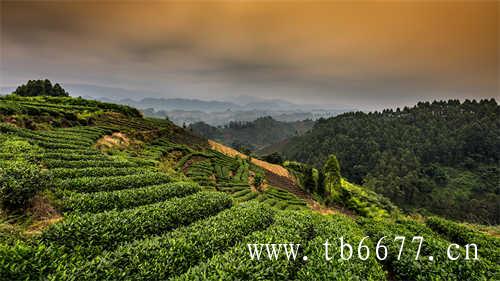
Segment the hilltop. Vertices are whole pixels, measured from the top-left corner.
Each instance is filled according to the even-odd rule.
[[[12,95],[0,98],[0,191],[3,222],[0,229],[0,280],[52,280],[166,280],[192,280],[196,279],[223,280],[428,280],[433,278],[478,280],[495,279],[500,271],[497,263],[500,240],[472,226],[460,224],[437,217],[416,219],[404,215],[386,198],[368,189],[340,177],[338,165],[333,155],[329,164],[319,168],[296,162],[286,162],[282,166],[257,160],[206,139],[198,137],[164,119],[144,118],[139,111],[131,107],[68,97],[21,97]],[[328,239],[338,247],[338,237],[342,236],[355,248],[364,236],[371,236],[363,243],[372,247],[383,237],[410,236],[425,235],[420,260],[415,260],[415,249],[409,249],[398,258],[398,245],[387,240],[388,259],[379,262],[372,254],[365,261],[355,257],[347,262],[336,259],[326,263],[322,258],[321,245]],[[248,257],[246,243],[299,243],[304,246],[297,259],[290,262],[283,259],[254,261]],[[452,243],[478,243],[481,260],[448,260],[442,246]],[[428,262],[432,253],[437,262]]]
[[[310,131],[301,136],[289,139],[286,143],[268,148],[266,152],[280,151],[286,158],[315,165],[323,163],[329,154],[335,154],[340,161],[342,173],[348,180],[358,184],[362,184],[387,197],[406,210],[428,214],[432,213],[455,219],[488,224],[498,224],[500,217],[499,163],[500,159],[500,107],[495,100],[466,100],[462,102],[455,100],[420,103],[413,107],[407,107],[400,109],[366,113],[360,112],[347,113],[331,118],[318,120]]]

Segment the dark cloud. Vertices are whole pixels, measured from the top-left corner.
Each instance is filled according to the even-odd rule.
[[[20,83],[29,78],[47,77],[61,82],[90,84],[143,90],[149,94],[213,98],[228,97],[241,94],[290,99],[296,101],[352,104],[359,108],[371,108],[437,98],[476,98],[497,96],[499,91],[498,1],[489,1],[337,2],[226,2],[160,2],[36,1],[1,1],[1,85],[6,86]]]
[[[1,29],[3,40],[10,40],[24,44],[32,44],[49,43],[47,36],[51,38],[55,36],[80,36],[85,30],[85,21],[75,16],[74,10],[66,5],[58,5],[57,1],[45,3],[41,2],[19,1],[3,1],[2,6]]]
[[[132,42],[124,41],[121,45],[125,52],[129,53],[133,58],[140,60],[153,60],[179,52],[185,53],[189,53],[193,52],[196,46],[194,42],[188,38],[178,37],[180,38],[165,38],[153,39],[137,42]]]

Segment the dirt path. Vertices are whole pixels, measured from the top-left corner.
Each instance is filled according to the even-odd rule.
[[[288,170],[280,165],[269,163],[258,159],[252,158],[252,163],[264,169],[266,179],[269,185],[288,191],[305,201],[310,208],[323,214],[345,213],[350,216],[351,214],[335,209],[323,206],[312,198],[310,194],[304,191],[298,186],[293,177]],[[236,150],[211,140],[208,140],[209,144],[211,148],[232,157],[236,157],[237,156],[244,159],[248,159],[248,156]]]
[[[251,162],[256,165],[263,168],[268,171],[270,171],[275,174],[285,177],[291,177],[291,176],[287,169],[286,169],[280,165],[268,163],[268,162],[253,158],[251,158]],[[208,140],[209,146],[213,149],[232,157],[236,157],[237,156],[243,159],[248,159],[248,156],[232,148],[219,143],[212,140]]]

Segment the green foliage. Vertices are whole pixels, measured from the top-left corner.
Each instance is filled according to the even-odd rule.
[[[360,227],[351,219],[340,215],[326,217],[322,216],[316,216],[314,223],[315,238],[307,243],[304,254],[309,258],[307,263],[298,271],[296,280],[381,280],[386,280],[386,276],[384,271],[373,254],[366,260],[361,260],[355,253],[349,261],[342,261],[338,255],[340,247],[339,237],[344,237],[344,241],[352,245],[356,245],[362,240],[365,235]],[[325,247],[324,245],[326,241],[330,242],[328,255],[331,260],[325,261]],[[368,240],[363,244],[373,249],[373,243]]]
[[[138,167],[139,165],[131,161],[127,160],[118,160],[114,161],[110,159],[108,160],[72,160],[50,159],[44,159],[43,162],[47,168],[51,169],[58,168],[75,168],[98,167],[116,167],[114,168],[123,167]]]
[[[97,177],[85,177],[62,180],[58,182],[58,185],[65,189],[78,191],[79,192],[87,192],[108,191],[134,188],[149,185],[154,185],[159,184],[168,183],[172,180],[168,175],[158,172],[149,172],[147,173],[140,174],[121,176]]]
[[[269,163],[278,164],[282,164],[283,162],[283,158],[280,153],[276,152],[274,152],[270,154],[262,157],[263,160],[269,162]]]
[[[398,248],[386,239],[390,258],[383,264],[400,280],[496,280],[498,275],[498,241],[461,225],[435,218],[426,221],[432,229],[414,221],[384,221],[398,210],[386,199],[371,190],[341,179],[338,163],[326,162],[324,171],[309,165],[293,162],[285,163],[290,172],[298,178],[302,187],[316,196],[324,194],[324,182],[338,184],[339,202],[358,214],[375,219],[360,219],[360,228],[348,217],[312,214],[304,201],[290,192],[269,186],[261,192],[252,191],[248,183],[249,173],[263,175],[264,171],[244,159],[232,158],[215,151],[194,149],[199,139],[163,120],[142,119],[131,108],[66,97],[21,97],[13,95],[0,98],[0,115],[20,113],[37,122],[43,120],[52,127],[74,125],[87,118],[91,126],[46,130],[27,130],[20,127],[30,124],[26,118],[16,126],[0,123],[0,175],[10,177],[19,172],[20,177],[7,181],[0,177],[0,184],[13,183],[44,189],[48,184],[40,182],[46,172],[52,177],[50,194],[57,196],[57,211],[63,211],[64,219],[47,227],[29,239],[8,233],[9,229],[0,227],[0,280],[9,280],[176,280],[385,280],[385,273],[373,257],[365,261],[354,258],[347,262],[335,258],[329,262],[323,260],[322,244],[328,238],[334,249],[338,249],[338,237],[343,236],[354,246],[365,234],[374,239],[364,243],[373,248],[374,242],[382,236],[404,235],[408,237],[423,235],[426,241],[420,260],[414,261],[415,246],[406,247],[402,261],[395,260]],[[398,162],[386,155],[386,163],[378,166],[397,172],[398,188],[411,183],[425,191],[430,177],[435,186],[456,186],[465,197],[470,193],[481,194],[491,199],[491,187],[499,181],[493,164],[476,163],[478,158],[471,157],[464,165],[474,170],[463,172],[464,167],[449,167],[439,162],[424,166],[425,161],[404,150],[397,155],[406,162],[394,168]],[[286,242],[301,243],[301,250],[295,262],[284,259],[253,261],[248,256],[247,243],[281,243]],[[97,138],[119,130],[143,143],[138,149],[126,148],[112,157],[92,148]],[[436,233],[458,243],[478,243],[481,260],[476,262],[453,262],[444,257],[443,251],[450,242]],[[178,177],[165,174],[158,160],[167,158],[168,167],[178,160],[178,170],[200,184],[180,181]],[[478,141],[477,135],[469,134],[468,141]],[[211,188],[230,193],[200,191]],[[433,263],[426,259],[431,253],[437,258]],[[373,174],[374,183],[383,179]],[[343,134],[336,134],[336,141],[342,140]],[[61,118],[74,121],[63,124]],[[306,263],[302,258],[305,254],[310,258]],[[421,182],[414,180],[425,173]],[[412,170],[420,171],[413,176]]]
[[[302,134],[313,126],[314,121],[308,120],[289,122],[280,122],[268,116],[259,118],[251,122],[232,121],[223,127],[214,127],[202,122],[198,122],[190,125],[188,128],[197,134],[210,139],[213,139],[232,147],[237,150],[249,155],[251,151],[263,148],[271,144],[277,143],[286,139]]]
[[[247,161],[243,160],[240,159],[238,168],[234,176],[233,177],[234,182],[248,183],[249,167],[249,165]]]
[[[260,174],[256,174],[254,177],[254,185],[256,188],[260,188],[264,182],[265,178],[264,176]]]
[[[398,210],[390,200],[366,188],[348,182],[342,179],[341,183],[342,185],[339,201],[343,205],[363,216],[374,218],[382,218],[392,216],[397,216]]]
[[[14,118],[18,126],[34,129],[40,126],[45,127],[64,127],[94,124],[98,119],[103,119],[103,114],[112,112],[121,114],[127,117],[141,117],[141,113],[137,109],[127,106],[101,102],[93,100],[86,100],[81,98],[77,98],[56,96],[31,96],[27,97],[14,95],[0,97],[0,116],[9,116]]]
[[[76,149],[80,151],[83,150],[92,151],[88,149],[98,137],[107,132],[108,131],[100,129],[98,130],[77,130],[61,129],[48,132],[34,131],[16,127],[9,124],[0,123],[0,132],[3,133],[25,139],[29,143],[37,145],[44,148],[52,149],[56,149],[60,152],[68,151],[68,149]],[[70,152],[74,154],[74,151]]]
[[[45,188],[49,182],[46,171],[45,173],[38,164],[31,163],[25,160],[19,159],[9,161],[3,161],[0,165],[0,199],[1,207],[9,211],[15,211],[27,207],[34,195]]]
[[[337,201],[340,199],[341,187],[342,189],[341,182],[340,165],[335,155],[331,154],[328,159],[325,163],[322,171],[324,175],[324,179],[323,183],[325,192],[327,193],[330,200]]]
[[[43,80],[30,80],[24,85],[20,86],[12,93],[19,96],[44,96],[67,97],[70,95],[57,83],[52,86],[52,83],[47,79]]]
[[[443,235],[453,242],[463,245],[473,243],[477,245],[479,254],[481,259],[486,259],[494,263],[500,260],[500,239],[497,237],[493,237],[477,231],[472,230],[465,226],[452,221],[437,217],[431,217],[426,220],[426,224],[432,229],[438,233]]]
[[[286,168],[296,177],[301,188],[310,193],[316,193],[322,196],[324,195],[324,187],[321,183],[320,178],[322,176],[317,169],[312,166],[302,163],[294,161],[285,161],[282,165]]]
[[[245,238],[233,248],[223,254],[214,256],[213,258],[197,266],[191,267],[186,273],[172,279],[173,280],[283,280],[292,280],[295,271],[299,268],[302,258],[302,254],[299,254],[296,261],[287,261],[285,257],[278,260],[270,260],[262,257],[260,261],[250,259],[248,252],[247,243],[298,243],[304,245],[309,239],[313,232],[312,219],[310,215],[298,212],[290,211],[285,211],[276,215],[274,224],[265,230],[255,232]]]
[[[149,167],[89,167],[85,168],[53,168],[48,171],[52,177],[56,178],[65,179],[85,177],[96,177],[117,176],[121,176],[139,174],[147,173],[154,171]]]
[[[32,145],[28,142],[14,137],[11,137],[3,141],[0,141],[1,146],[0,147],[0,153],[12,155],[13,158],[18,158],[30,160],[34,160],[35,156],[42,151],[37,147]]]
[[[490,224],[499,224],[499,204],[498,181],[493,182],[499,173],[498,166],[500,159],[500,107],[494,99],[488,100],[466,100],[462,103],[458,100],[422,102],[411,108],[366,113],[360,112],[345,113],[332,118],[318,120],[313,129],[301,136],[291,139],[281,150],[286,158],[314,165],[325,162],[328,156],[333,153],[342,164],[342,175],[352,182],[366,185],[408,210],[423,208],[431,212],[452,218]],[[463,178],[462,174],[472,173],[474,177]],[[461,179],[461,184],[450,184],[457,179]]]
[[[205,157],[208,156],[204,153],[200,152],[193,152],[185,155],[177,162],[176,167],[178,169],[180,169],[184,167],[184,166],[192,157],[197,156],[201,156]]]
[[[35,160],[36,153],[40,150],[25,141],[14,139],[9,139],[1,142],[0,152],[6,154],[11,155],[10,159],[0,161],[0,206],[9,212],[16,211],[26,208],[34,196],[48,186],[49,180],[49,176]]]
[[[386,198],[368,189],[348,182],[340,177],[340,168],[334,155],[325,164],[324,170],[318,170],[309,165],[293,161],[285,161],[284,165],[299,181],[300,186],[307,191],[316,195],[327,204],[331,204],[342,205],[355,212],[364,216],[378,218],[388,217],[397,212],[397,208]]]
[[[263,192],[257,198],[258,201],[262,202],[267,205],[283,210],[297,210],[306,209],[307,207],[306,203],[293,194],[287,191],[280,189],[275,188],[270,186]]]
[[[95,213],[113,209],[125,209],[134,207],[163,201],[175,197],[181,197],[195,193],[202,189],[197,184],[188,182],[176,182],[160,185],[156,185],[139,188],[134,188],[107,192],[83,193],[79,193],[71,192],[66,194],[63,199],[64,206],[64,210],[68,211],[85,212],[90,212]]]
[[[68,247],[70,249],[77,247],[94,247],[100,249],[112,249],[122,243],[150,235],[159,234],[209,216],[231,206],[231,198],[223,193],[207,192],[200,192],[193,195],[181,198],[176,198],[166,201],[148,205],[144,205],[136,208],[122,211],[114,210],[101,213],[76,215],[66,217],[64,221],[50,226],[42,235],[41,240],[45,242]]]
[[[198,221],[187,227],[181,228],[165,235],[139,241],[120,247],[116,251],[106,253],[102,256],[99,256],[82,268],[77,268],[75,273],[66,272],[62,275],[60,271],[55,275],[67,276],[78,275],[80,280],[116,280],[120,279],[143,280],[164,280],[187,271],[190,267],[208,259],[214,255],[222,252],[235,244],[251,232],[263,229],[272,223],[273,212],[267,208],[255,203],[246,203],[222,212],[205,220]]]
[[[450,242],[438,236],[422,224],[412,221],[402,221],[398,223],[392,223],[385,221],[380,221],[364,219],[358,219],[366,232],[371,237],[372,241],[379,241],[382,237],[387,236],[382,242],[388,249],[388,256],[385,261],[399,280],[495,280],[494,276],[498,274],[497,268],[490,262],[483,260],[464,260],[463,258],[455,261],[450,260],[446,255],[446,250]],[[394,241],[395,236],[405,236],[407,239],[414,236],[421,236],[425,239],[422,245],[419,259],[415,261],[415,257],[419,243],[416,242],[406,241],[405,247],[399,260],[398,257],[401,241]],[[461,257],[465,256],[463,247],[460,251]],[[429,261],[431,254],[434,258],[433,262]]]
[[[17,241],[13,246],[0,243],[0,278],[3,280],[29,280],[34,278],[40,276],[44,269],[48,267],[47,262],[48,255],[46,253],[48,248],[44,245],[40,245],[38,248],[22,241]]]

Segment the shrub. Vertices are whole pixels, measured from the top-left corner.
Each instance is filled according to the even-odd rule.
[[[185,273],[170,280],[281,280],[293,280],[293,274],[298,268],[302,261],[302,256],[300,252],[296,261],[288,261],[285,257],[281,256],[279,260],[271,260],[264,256],[264,250],[260,260],[252,260],[248,255],[247,243],[294,243],[303,245],[309,240],[313,230],[311,215],[293,211],[286,211],[276,214],[274,223],[266,230],[254,232],[228,251],[223,254],[215,256],[206,262],[191,268]]]
[[[263,160],[273,164],[281,164],[283,161],[283,159],[280,153],[276,152],[273,153],[268,155],[267,155],[263,157]]]
[[[398,213],[398,209],[386,198],[368,189],[352,184],[345,180],[341,180],[342,188],[339,193],[339,198],[341,203],[348,208],[363,216],[373,218],[380,218],[392,216]]]
[[[93,261],[88,263],[85,267],[79,268],[73,273],[58,274],[64,276],[78,275],[79,279],[90,280],[117,280],[121,279],[140,280],[166,280],[170,277],[183,273],[193,266],[231,247],[251,232],[264,229],[272,223],[274,212],[258,203],[245,203],[224,211],[210,218],[196,222],[189,226],[181,228],[161,236],[139,241],[120,247],[115,252],[108,252],[101,256],[96,257]]]
[[[317,192],[320,196],[324,196],[324,188],[320,184],[319,171],[315,168],[309,165],[298,162],[292,161],[285,161],[282,165],[286,168],[292,173],[292,175],[298,179],[299,185],[301,188],[310,193]]]
[[[51,225],[42,235],[41,240],[48,243],[64,246],[73,249],[81,247],[95,247],[88,250],[94,252],[105,249],[110,250],[122,243],[156,234],[160,234],[178,227],[212,215],[231,206],[232,202],[229,196],[223,193],[209,192],[200,192],[193,195],[181,198],[176,198],[163,202],[142,206],[132,209],[122,211],[114,210],[101,213],[75,215],[66,217],[62,222]]]
[[[166,174],[158,172],[147,172],[149,173],[131,175],[121,176],[99,177],[86,177],[62,180],[58,184],[63,188],[84,192],[110,191],[115,190],[134,188],[150,185],[154,185],[167,183],[171,181],[171,178]]]
[[[0,165],[0,198],[1,206],[8,211],[13,211],[25,208],[36,193],[37,193],[47,186],[48,182],[48,177],[46,172],[42,170],[38,164],[31,163],[23,159],[14,159],[16,160],[2,161]]]
[[[263,175],[259,174],[256,174],[254,178],[254,185],[257,189],[261,189],[260,188],[264,182],[265,179]]]
[[[388,252],[387,260],[383,261],[390,266],[395,274],[398,280],[498,280],[493,277],[498,274],[498,268],[493,264],[485,260],[467,260],[461,259],[454,261],[448,259],[446,250],[450,242],[436,235],[432,230],[417,222],[408,220],[403,222],[395,223],[384,221],[378,221],[360,218],[358,221],[372,239],[372,241],[379,241],[382,237],[387,236],[383,244],[387,246]],[[411,237],[415,236],[421,236],[425,239],[422,245],[419,259],[415,261],[415,257],[419,243],[410,243]],[[399,260],[398,257],[401,241],[394,241],[395,236],[404,236],[410,240],[406,244]],[[459,252],[462,257],[466,254],[462,247]],[[430,263],[429,258],[432,254],[434,261]]]
[[[24,160],[31,162],[37,162],[40,153],[44,151],[37,146],[33,145],[26,141],[9,135],[5,140],[0,140],[0,154],[7,156],[9,156],[4,158],[13,160],[17,159]]]
[[[201,190],[198,184],[187,182],[176,182],[161,185],[157,185],[140,188],[136,188],[120,190],[108,192],[82,193],[78,193],[72,192],[66,195],[64,199],[64,209],[68,211],[87,212],[100,212],[113,209],[125,209],[137,206],[159,202],[175,197],[180,197],[192,194]]]
[[[337,202],[340,198],[342,186],[341,185],[341,181],[340,166],[338,161],[335,155],[331,154],[328,159],[325,163],[323,168],[324,178],[324,185],[325,185],[324,189],[329,195],[330,199]]]
[[[55,168],[49,170],[50,174],[55,178],[60,178],[65,179],[69,178],[92,177],[118,176],[121,176],[137,174],[141,174],[153,171],[151,168],[143,167],[90,167],[86,168]]]
[[[8,211],[15,211],[26,207],[34,195],[45,188],[48,183],[48,174],[41,168],[39,164],[35,162],[36,155],[40,149],[34,146],[25,141],[14,139],[8,139],[3,141],[0,148],[0,152],[6,155],[10,155],[9,160],[2,160],[0,163],[0,201],[1,207]]]
[[[15,241],[17,242],[13,245],[0,244],[0,280],[34,280],[33,276],[38,276],[42,270],[39,261],[45,257],[44,252],[46,250],[43,246],[38,249],[28,244],[21,241]]]
[[[493,262],[500,261],[500,239],[496,237],[492,237],[477,231],[475,231],[457,223],[452,221],[437,217],[431,217],[427,219],[426,224],[432,229],[438,233],[443,235],[453,242],[463,245],[473,243],[478,246],[478,251],[481,256],[480,258],[485,258]]]
[[[296,280],[386,280],[385,273],[375,258],[373,254],[366,260],[361,260],[355,253],[350,261],[344,262],[338,258],[338,253],[331,249],[340,249],[340,244],[339,237],[343,236],[350,245],[356,245],[365,235],[352,219],[341,215],[333,216],[316,216],[314,226],[315,234],[315,238],[308,243],[304,254],[310,258],[297,274]],[[329,249],[329,256],[334,258],[328,261],[324,260],[325,254],[324,242],[328,240],[330,244]],[[365,245],[369,246],[371,250],[374,246],[369,241],[365,241]]]
[[[19,158],[31,158],[33,155],[41,152],[39,148],[30,144],[30,143],[24,140],[22,140],[14,138],[9,138],[2,142],[1,141],[0,153],[6,153],[14,155],[14,157]]]
[[[44,159],[43,162],[47,168],[51,169],[56,168],[77,168],[100,167],[116,167],[114,168],[123,167],[137,167],[140,165],[132,161],[116,160],[72,160],[50,159]]]

